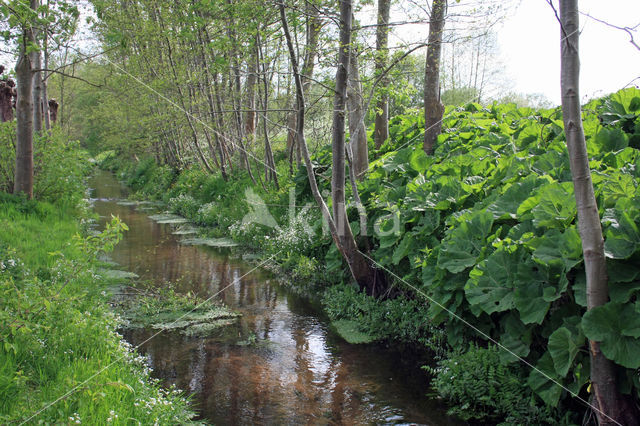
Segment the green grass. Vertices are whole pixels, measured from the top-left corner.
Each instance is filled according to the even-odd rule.
[[[188,424],[193,415],[183,394],[175,389],[165,390],[149,376],[150,372],[144,361],[115,331],[119,320],[108,307],[106,288],[108,282],[93,272],[98,262],[94,259],[101,246],[117,239],[117,227],[97,237],[74,237],[82,228],[73,211],[48,204],[22,200],[4,195],[0,199],[0,342],[0,424],[19,423],[27,420],[31,423],[152,424],[156,421],[162,424]]]

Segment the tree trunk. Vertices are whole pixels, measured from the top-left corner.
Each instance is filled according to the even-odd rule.
[[[33,73],[33,98],[34,118],[33,122],[35,135],[42,133],[44,122],[43,87],[42,71],[37,71]],[[34,52],[33,55],[34,58],[33,69],[38,70],[42,68],[41,53],[39,52]]]
[[[305,53],[302,71],[302,85],[305,97],[308,95],[311,84],[315,66],[315,60],[318,49],[318,43],[320,31],[322,27],[322,22],[318,15],[318,10],[310,2],[306,2],[306,9],[307,20]],[[294,151],[295,149],[298,164],[301,164],[301,148],[296,142],[296,123],[297,111],[292,111],[289,115],[287,121],[288,130],[287,145],[287,151],[292,161]],[[295,98],[294,96],[291,105],[295,107]]]
[[[432,7],[429,27],[428,46],[426,58],[425,73],[424,96],[425,118],[425,132],[423,146],[424,152],[430,155],[433,154],[435,142],[441,130],[441,124],[444,111],[444,107],[440,100],[440,63],[442,38],[445,21],[445,12],[447,5],[447,0],[434,0]]]
[[[257,75],[258,71],[257,66],[257,45],[253,44],[252,51],[247,64],[247,75],[245,87],[246,87],[246,102],[245,106],[246,110],[245,117],[245,135],[249,143],[255,139],[257,117],[256,110],[256,91]]]
[[[351,30],[352,4],[351,0],[341,0],[340,5],[340,47],[336,80],[336,94],[334,104],[333,135],[332,195],[335,222],[318,188],[313,167],[304,136],[304,124],[305,106],[303,86],[298,69],[295,51],[288,28],[283,1],[279,2],[281,19],[291,60],[296,88],[296,92],[298,111],[296,127],[296,131],[305,164],[312,193],[327,223],[335,244],[348,264],[352,276],[361,289],[374,296],[379,296],[385,285],[384,276],[381,271],[369,264],[365,256],[359,251],[349,225],[346,213],[345,198],[345,153],[344,134],[345,106]]]
[[[47,79],[42,79],[42,100],[44,119],[44,124],[47,131],[51,129],[51,121],[52,121],[50,109],[50,103],[48,97]],[[45,28],[43,44],[44,69],[48,69],[49,65],[48,37],[47,28]],[[49,8],[49,0],[47,3],[47,11]],[[55,122],[55,118],[53,121]]]
[[[598,209],[593,188],[582,122],[579,89],[579,16],[577,0],[560,0],[561,40],[561,81],[563,118],[578,214],[578,227],[581,238],[586,272],[588,310],[606,304],[609,299],[603,237]],[[602,354],[598,341],[589,341],[591,364],[591,379],[598,423],[604,425],[617,424],[638,425],[638,412],[628,398],[619,392],[616,377],[617,366]]]
[[[378,0],[378,10],[376,36],[376,50],[375,67],[376,75],[384,72],[387,63],[388,49],[389,17],[391,0]],[[388,80],[385,76],[381,82],[383,89],[379,94],[379,98],[376,107],[374,135],[375,146],[378,150],[388,137],[388,94],[386,91],[388,84]],[[355,160],[355,151],[354,153],[354,162]]]
[[[348,78],[347,97],[347,101],[349,117],[350,147],[351,149],[354,174],[357,180],[362,180],[365,176],[369,166],[368,159],[368,150],[366,130],[364,123],[364,106],[356,50],[353,45],[350,50],[349,74]]]
[[[17,88],[16,114],[17,118],[16,157],[14,181],[14,194],[24,193],[30,200],[33,196],[34,171],[33,148],[34,116],[33,93],[33,67],[35,60],[35,53],[27,53],[27,43],[36,43],[32,27],[27,25],[23,30],[23,38],[20,43],[19,57],[16,66]],[[37,10],[39,4],[38,0],[30,0],[30,9]]]

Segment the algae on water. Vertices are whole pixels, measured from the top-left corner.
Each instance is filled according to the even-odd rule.
[[[193,238],[186,238],[180,241],[181,244],[188,245],[206,245],[210,247],[234,247],[239,244],[227,238],[205,238],[195,237]]]
[[[187,223],[190,221],[183,217],[177,215],[171,214],[157,214],[155,215],[150,215],[149,218],[155,221],[160,224],[182,224]]]
[[[127,292],[121,293],[119,298],[113,302],[120,314],[125,320],[123,327],[129,329],[146,328],[177,331],[187,336],[194,337],[205,337],[234,324],[241,315],[230,310],[226,307],[209,300],[203,301],[191,294],[179,294],[170,289],[161,289],[150,292],[130,287]]]

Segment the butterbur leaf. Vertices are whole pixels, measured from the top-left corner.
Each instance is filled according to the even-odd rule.
[[[492,253],[489,257],[478,264],[469,274],[469,280],[465,287],[465,293],[467,300],[472,306],[477,305],[485,312],[489,314],[508,310],[514,308],[514,288],[517,277],[516,265],[523,259],[520,251],[514,252],[514,247],[504,248],[504,247]]]
[[[640,368],[640,306],[637,301],[635,304],[610,302],[604,305],[594,308],[585,313],[581,322],[583,330],[588,339],[599,342],[602,353],[609,359],[627,368]]]
[[[636,184],[633,177],[628,174],[615,171],[612,175],[607,177],[607,178],[601,186],[601,192],[605,202],[605,207],[613,207],[619,199],[626,198],[632,198],[636,192]]]
[[[537,280],[536,277],[531,277],[526,281],[520,282],[514,293],[514,299],[515,305],[520,315],[521,320],[526,324],[536,323],[541,324],[548,311],[550,304],[545,298],[545,289],[542,282]]]
[[[392,257],[392,261],[394,265],[397,265],[402,259],[406,257],[413,241],[412,235],[407,233],[403,238],[394,251]]]
[[[565,327],[561,327],[550,335],[548,342],[548,350],[553,362],[556,373],[561,377],[565,377],[571,367],[580,347],[584,342],[584,336],[578,335],[574,335]]]
[[[570,182],[556,183],[545,186],[540,191],[540,197],[536,205],[531,211],[534,217],[533,221],[535,226],[539,227],[556,228],[563,229],[572,223],[577,213],[575,199],[573,192],[573,184]]]
[[[419,173],[424,174],[428,168],[434,161],[432,156],[427,156],[422,149],[416,149],[411,153],[409,161],[411,168]]]
[[[545,352],[536,365],[536,368],[531,371],[527,382],[534,392],[548,405],[553,407],[557,406],[559,400],[562,392],[562,387],[556,383],[559,379],[555,371],[554,364],[549,352]]]
[[[486,244],[486,239],[491,231],[493,223],[493,217],[491,213],[484,211],[475,211],[451,230],[442,242],[437,264],[441,268],[446,269],[453,273],[457,273],[475,265],[478,257],[482,252]]]
[[[518,208],[531,194],[535,188],[543,183],[548,182],[548,180],[533,175],[529,175],[524,179],[509,186],[499,198],[493,203],[487,207],[487,210],[493,214],[495,219],[516,218]]]
[[[608,129],[603,127],[595,136],[592,143],[589,146],[592,155],[608,152],[617,152],[627,147],[629,142],[628,137],[622,130],[616,128]]]
[[[578,231],[573,227],[569,227],[564,232],[554,229],[548,231],[541,237],[539,237],[527,243],[527,247],[534,248],[533,257],[537,262],[547,266],[562,265],[568,271],[582,261],[582,251],[581,240]]]
[[[603,222],[610,224],[605,233],[605,253],[607,257],[615,259],[628,259],[640,246],[640,231],[636,222],[640,219],[640,211],[635,203],[633,199],[623,198],[616,203],[615,209],[609,209],[605,214]]]

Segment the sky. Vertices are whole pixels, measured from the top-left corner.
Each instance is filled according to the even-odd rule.
[[[560,29],[552,9],[545,0],[522,0],[519,6],[507,17],[502,25],[497,27],[498,41],[506,72],[514,84],[514,90],[525,93],[542,93],[554,104],[560,104]],[[580,92],[584,100],[600,96],[619,90],[635,79],[634,85],[640,86],[640,51],[629,42],[629,36],[623,31],[612,28],[581,15],[580,57],[581,61]],[[580,11],[620,27],[640,25],[640,0],[579,0]],[[637,28],[635,40],[640,46],[640,27]]]
[[[545,0],[449,0],[451,5],[459,5],[458,1],[473,7],[475,1],[485,5],[495,2],[509,6],[509,12],[502,22],[494,27],[496,32],[500,51],[499,58],[506,80],[510,81],[508,90],[523,93],[541,93],[554,104],[560,104],[560,29],[552,9]],[[619,90],[631,83],[640,86],[640,51],[629,42],[629,36],[623,31],[612,28],[581,14],[580,21],[582,30],[580,40],[581,74],[581,94],[583,101]],[[635,32],[636,43],[640,45],[640,0],[579,0],[579,7],[582,12],[620,27],[639,25]],[[398,43],[411,42],[423,42],[428,36],[428,24],[396,26],[392,38],[396,38]],[[424,20],[427,12],[419,12],[428,3],[422,0],[396,0],[392,9],[392,20],[402,21],[407,18],[407,10],[413,7]],[[363,8],[363,21],[375,21],[375,3]],[[4,47],[0,41],[0,62],[10,66],[14,66],[12,55],[2,54]]]

